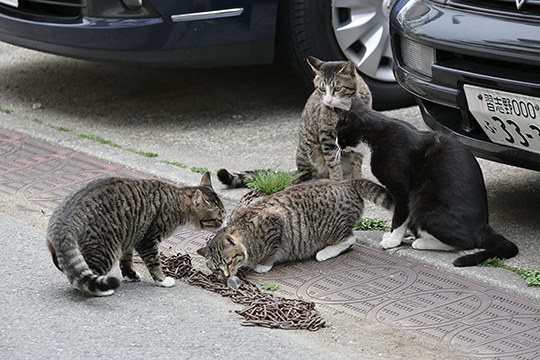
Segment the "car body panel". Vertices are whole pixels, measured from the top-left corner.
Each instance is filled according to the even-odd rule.
[[[166,65],[203,67],[269,63],[273,61],[277,13],[277,1],[266,0],[196,1],[173,1],[145,0],[155,11],[155,17],[96,18],[82,15],[70,21],[55,22],[38,19],[26,19],[15,16],[6,5],[0,5],[0,40],[17,45],[41,51],[67,56],[85,59]],[[241,13],[235,16],[211,17],[188,21],[175,21],[174,16],[228,9],[242,9]]]

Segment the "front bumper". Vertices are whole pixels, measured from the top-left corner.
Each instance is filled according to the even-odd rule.
[[[170,65],[182,67],[198,67],[244,65],[269,63],[273,60],[277,12],[277,1],[266,0],[248,1],[237,0],[214,2],[145,0],[152,8],[151,15],[99,17],[89,16],[82,12],[80,16],[59,20],[20,16],[6,5],[0,5],[0,40],[16,45],[54,54],[90,60],[157,65]],[[239,15],[186,20],[174,18],[186,14],[192,14],[233,8],[243,9]],[[105,0],[87,0],[88,7],[94,1],[100,2]]]
[[[463,88],[463,84],[468,84],[538,97],[540,92],[540,21],[518,19],[498,14],[464,10],[441,5],[428,1],[412,1],[398,1],[392,12],[390,25],[392,46],[395,60],[394,69],[397,81],[406,89],[415,95],[425,123],[433,129],[454,134],[459,140],[470,148],[477,156],[508,164],[536,170],[540,170],[540,155],[491,142],[469,111]],[[405,64],[401,52],[401,42],[404,38],[435,49],[435,62],[431,67],[432,77],[418,73]]]

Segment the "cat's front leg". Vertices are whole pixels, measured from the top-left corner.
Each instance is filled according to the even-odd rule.
[[[401,226],[395,229],[394,229],[390,232],[385,232],[383,235],[382,242],[381,240],[381,245],[384,249],[388,249],[396,247],[400,245],[404,237],[405,233],[407,229],[407,222],[404,222]]]
[[[265,273],[269,272],[272,268],[274,263],[277,261],[283,260],[284,258],[283,252],[279,249],[277,249],[273,254],[268,256],[264,259],[260,261],[259,262],[253,269],[255,272],[260,273]]]
[[[321,262],[337,256],[349,249],[353,245],[356,243],[356,238],[353,234],[345,240],[337,244],[327,246],[321,250],[317,252],[316,257],[317,261]]]
[[[141,240],[142,245],[139,245],[136,249],[141,257],[154,280],[156,286],[165,287],[171,287],[175,285],[175,281],[172,277],[168,277],[164,274],[161,266],[161,262],[159,256],[159,250],[158,248],[159,240],[145,239]]]
[[[349,156],[350,157],[351,169],[351,178],[356,179],[361,179],[362,177],[362,167],[363,159],[364,157],[362,153],[352,151]]]
[[[269,272],[272,269],[273,265],[274,264],[269,265],[261,264],[257,264],[253,269],[255,272],[260,273],[265,273]]]
[[[409,218],[408,220],[409,213],[407,201],[402,199],[407,199],[407,197],[396,197],[395,201],[395,205],[394,212],[392,220],[392,230],[389,234],[388,232],[383,234],[383,238],[381,242],[381,246],[385,249],[393,248],[399,246],[403,240],[408,227]]]
[[[329,131],[321,131],[320,139],[321,147],[322,152],[327,166],[329,170],[329,179],[339,181],[343,180],[343,172],[341,164],[341,158],[338,146],[336,140],[335,130],[331,132]]]

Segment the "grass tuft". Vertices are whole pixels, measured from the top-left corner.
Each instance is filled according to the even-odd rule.
[[[540,287],[540,269],[522,269],[506,265],[504,260],[496,258],[490,258],[479,265],[479,266],[486,267],[502,268],[513,272],[520,276],[529,286]]]
[[[125,150],[145,157],[150,158],[154,158],[160,156],[156,153],[152,152],[140,151],[135,149],[129,148],[128,148]]]
[[[160,162],[170,165],[175,166],[181,168],[188,168],[188,166],[187,165],[180,162],[174,161],[163,160]]]
[[[274,292],[277,291],[280,287],[280,285],[278,284],[265,284],[261,285],[261,287],[263,290]]]
[[[191,171],[196,173],[205,174],[207,172],[211,173],[210,172],[207,168],[203,167],[191,167],[190,169]]]
[[[251,180],[247,182],[246,186],[252,189],[257,190],[264,195],[269,195],[278,192],[295,183],[299,179],[302,174],[299,174],[295,172],[291,172],[270,170],[261,170],[254,174]]]
[[[371,231],[376,230],[387,231],[388,227],[385,222],[379,219],[367,218],[362,218],[355,224],[354,229],[355,230]]]

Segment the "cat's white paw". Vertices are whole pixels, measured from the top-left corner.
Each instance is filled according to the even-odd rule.
[[[327,247],[327,248],[320,250],[316,255],[316,260],[320,262],[327,260],[334,257],[338,255],[333,251]]]
[[[141,275],[141,274],[135,271],[135,276],[133,277],[124,276],[124,281],[129,282],[137,282],[141,281],[142,276]]]
[[[174,286],[175,282],[175,280],[171,277],[165,277],[164,280],[160,281],[156,280],[155,283],[157,286],[164,287],[170,287]]]
[[[383,234],[383,237],[381,243],[380,243],[383,248],[384,249],[388,249],[396,247],[400,245],[402,241],[400,234],[399,234],[394,231],[395,232],[387,232]]]
[[[412,248],[419,250],[431,250],[448,251],[452,251],[456,249],[454,247],[446,244],[433,237],[420,237],[415,240],[412,244]]]
[[[98,291],[94,293],[92,293],[96,296],[98,296],[103,297],[112,295],[114,292],[114,290],[110,289],[112,290],[102,291]]]
[[[273,265],[267,265],[257,264],[253,269],[255,272],[260,273],[266,273],[271,270],[272,266]]]
[[[411,245],[412,248],[418,250],[425,250],[425,247],[423,243],[423,239],[421,238],[417,238]]]

